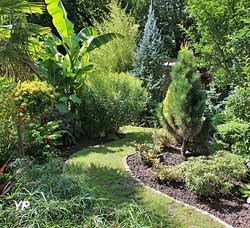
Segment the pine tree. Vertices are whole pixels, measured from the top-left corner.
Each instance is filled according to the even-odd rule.
[[[205,106],[205,94],[201,87],[201,83],[200,78],[197,72],[195,61],[192,53],[188,51],[187,47],[182,47],[179,53],[177,63],[173,68],[171,73],[172,81],[169,87],[165,98],[163,102],[162,110],[163,118],[167,131],[175,138],[178,143],[182,145],[182,155],[186,158],[186,150],[189,143],[201,132],[204,121],[203,117]]]
[[[163,64],[166,59],[166,53],[163,53],[164,48],[163,47],[163,42],[160,33],[160,31],[157,26],[157,22],[154,13],[152,2],[149,9],[148,18],[144,29],[144,33],[136,52],[136,59],[134,71],[134,75],[138,77],[144,81],[144,86],[148,89],[152,96],[152,98],[159,101],[161,96],[161,92],[160,91],[161,87],[161,83],[163,79],[163,69],[164,71]]]

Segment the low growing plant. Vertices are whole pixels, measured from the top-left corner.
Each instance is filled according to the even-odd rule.
[[[126,203],[122,203],[104,199],[96,198],[85,189],[85,183],[83,177],[70,172],[65,172],[63,159],[53,159],[44,165],[33,165],[28,171],[20,175],[16,185],[16,189],[12,192],[11,197],[2,198],[0,202],[0,227],[19,227],[22,223],[21,227],[26,228],[34,228],[39,227],[43,228],[54,227],[74,228],[91,227],[104,227],[102,228],[115,227],[119,228],[126,227],[132,227],[136,228],[147,227],[151,227],[157,223],[158,219],[153,212],[149,211],[133,202]],[[25,211],[16,210],[14,200],[19,201],[29,201],[30,205]],[[154,227],[162,227],[160,224]]]
[[[29,140],[30,142],[29,147],[33,156],[46,158],[49,159],[49,158],[59,154],[60,152],[59,147],[61,144],[61,139],[64,132],[60,128],[61,121],[50,121],[44,124],[30,124],[29,128],[30,128],[28,132],[26,132],[26,141]]]
[[[245,198],[247,198],[247,202],[250,203],[250,184],[245,184],[240,190],[241,194],[242,192],[242,197]]]
[[[221,194],[227,194],[232,193],[233,188],[235,187],[234,182],[239,181],[246,177],[247,170],[246,170],[244,158],[238,155],[223,151],[219,151],[218,154],[207,157],[203,157],[203,156],[191,159],[186,162],[184,166],[185,172],[185,179],[186,185],[189,190],[194,192],[201,196],[205,197],[210,196]]]
[[[164,166],[161,167],[159,172],[158,175],[159,179],[162,181],[168,181],[177,182],[184,181],[185,178],[184,171],[182,163],[181,165],[164,167]]]
[[[138,144],[136,147],[136,151],[137,153],[145,164],[146,165],[150,167],[154,165],[158,164],[158,160],[157,156],[160,152],[160,148],[157,146],[152,146],[145,144]]]

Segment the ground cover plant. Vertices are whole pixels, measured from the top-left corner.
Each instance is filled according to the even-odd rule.
[[[241,228],[249,226],[250,194],[250,118],[249,101],[250,69],[249,42],[250,4],[246,1],[157,0],[151,1],[95,0],[33,0],[1,0],[0,5],[0,227],[45,227],[163,227],[223,227],[219,221],[185,206],[164,195],[157,194],[149,188],[138,184],[131,176],[131,172],[145,184],[174,198],[215,215],[232,226]]]

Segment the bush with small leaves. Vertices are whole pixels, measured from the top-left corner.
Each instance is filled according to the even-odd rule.
[[[244,154],[242,153],[250,153],[250,139],[249,141],[250,133],[250,124],[247,122],[245,122],[237,120],[233,120],[217,126],[216,129],[217,130],[216,137],[219,141],[220,140],[226,144],[228,148],[226,149],[232,150],[230,151]]]
[[[46,82],[38,81],[25,81],[17,85],[17,86],[14,90],[13,94],[16,105],[18,107],[18,111],[22,113],[27,113],[31,115],[32,116],[36,116],[44,113],[50,110],[54,105],[56,100],[57,94],[54,88]]]
[[[243,120],[246,121],[250,122],[250,88],[243,88],[237,87],[231,95],[227,98],[226,103],[226,109],[229,113],[230,112],[238,118]]]
[[[96,74],[96,73],[88,76],[81,93],[81,97],[82,101],[79,109],[80,117],[85,134],[92,137],[104,137],[117,132],[120,126],[135,123],[138,119],[145,106],[148,94],[144,88],[142,88],[142,82],[128,73],[108,73]]]
[[[161,181],[165,181],[178,182],[184,181],[185,178],[184,171],[182,163],[181,165],[174,166],[170,166],[166,167],[162,166],[159,171],[158,176]]]
[[[208,157],[203,156],[191,159],[186,162],[184,166],[185,172],[185,179],[186,185],[189,190],[194,192],[201,196],[212,196],[220,194],[230,194],[235,186],[233,182],[243,180],[246,176],[247,171],[245,165],[245,160],[241,156],[230,153],[221,150],[218,154]]]
[[[157,156],[160,152],[160,147],[156,146],[150,146],[146,144],[138,144],[136,147],[136,151],[137,153],[141,158],[145,165],[149,166],[150,167],[154,165],[158,164],[158,160]]]

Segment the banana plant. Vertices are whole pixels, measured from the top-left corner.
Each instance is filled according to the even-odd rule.
[[[54,35],[49,37],[45,42],[46,46],[45,55],[44,57],[47,71],[48,81],[56,87],[63,95],[61,99],[62,102],[67,104],[67,108],[71,111],[72,103],[79,104],[80,100],[77,95],[77,90],[84,84],[85,76],[94,69],[90,62],[90,54],[93,50],[102,46],[115,38],[122,38],[123,36],[119,34],[113,33],[98,35],[96,30],[94,28],[90,27],[83,28],[78,34],[75,33],[74,26],[67,16],[67,13],[61,1],[59,0],[45,0],[48,12],[52,18],[53,24],[59,35],[58,37]],[[58,49],[60,47],[60,52]]]

